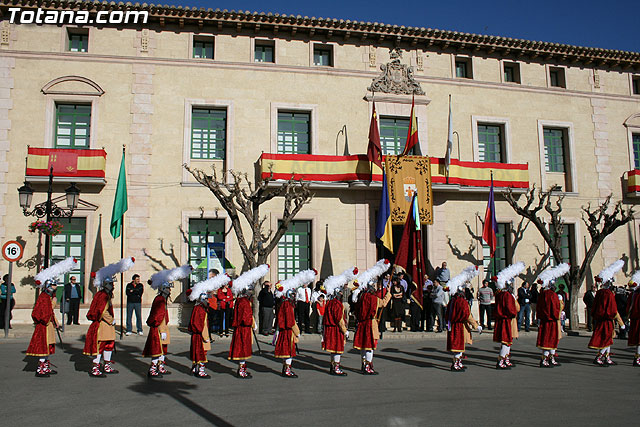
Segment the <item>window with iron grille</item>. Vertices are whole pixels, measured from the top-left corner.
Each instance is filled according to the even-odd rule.
[[[310,149],[310,120],[311,116],[309,112],[291,111],[278,111],[277,149],[279,154],[311,154]]]
[[[75,277],[77,283],[81,286],[83,290],[86,289],[84,281],[85,254],[86,232],[86,218],[71,218],[69,219],[61,219],[59,220],[63,226],[62,231],[57,235],[51,237],[50,254],[50,265],[53,265],[69,257],[74,257],[77,261],[77,266],[71,271],[65,274],[61,279],[62,284],[68,283],[71,276]],[[64,286],[58,286],[57,292],[58,298],[61,298]]]
[[[226,109],[193,107],[192,112],[192,128],[191,159],[224,159],[226,147],[226,126],[227,114]]]
[[[56,122],[54,148],[70,148],[85,149],[89,148],[90,140],[91,105],[83,104],[74,104],[56,103]]]
[[[311,221],[301,220],[290,222],[286,232],[280,240],[278,244],[278,279],[281,280],[291,277],[300,271],[310,269],[311,267]]]

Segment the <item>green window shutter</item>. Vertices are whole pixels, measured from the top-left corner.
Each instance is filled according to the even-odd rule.
[[[332,48],[329,46],[318,46],[314,48],[314,65],[319,66],[333,66],[332,61]]]
[[[551,129],[543,128],[545,152],[545,167],[547,172],[565,172],[565,150],[564,131],[561,129]]]
[[[197,40],[193,40],[193,58],[204,59],[214,59],[214,41]]]
[[[72,52],[88,52],[88,34],[68,34],[68,50]]]
[[[410,122],[409,118],[387,117],[380,117],[380,141],[383,155],[398,155],[402,153],[406,144],[406,140]],[[414,154],[415,148],[414,146],[409,154]]]
[[[88,149],[90,144],[91,105],[77,104],[56,104],[56,122],[54,148]]]
[[[274,63],[274,48],[270,45],[266,45],[256,44],[254,54],[254,62],[263,62]]]
[[[503,158],[502,151],[503,143],[502,130],[501,126],[495,125],[484,125],[478,124],[478,135],[479,157],[480,162],[494,162],[498,163],[503,162]]]
[[[219,109],[195,108],[192,109],[192,120],[191,159],[205,160],[210,159],[215,159],[224,160],[226,152],[226,129],[227,113],[225,109]]]
[[[278,111],[277,149],[279,154],[311,154],[310,147],[310,113],[306,112],[288,112]]]
[[[206,247],[207,243],[224,243],[225,220],[220,219],[189,219],[188,239],[189,251],[188,262],[194,269],[190,277],[190,281],[191,285],[206,279],[208,275],[206,262],[207,258]]]
[[[636,169],[640,169],[640,134],[632,134],[632,140],[634,159],[634,164]]]
[[[58,219],[63,226],[61,233],[51,237],[50,254],[50,265],[55,264],[69,257],[74,257],[78,262],[77,267],[63,276],[61,284],[67,284],[71,276],[75,277],[78,284],[86,290],[84,279],[85,261],[86,227],[86,218],[73,218],[69,219]],[[58,286],[57,291],[57,297],[61,299],[64,286]],[[85,293],[83,290],[83,300]]]
[[[300,271],[310,269],[311,265],[311,221],[291,221],[286,232],[280,240],[278,244],[278,280],[282,280],[291,277]]]

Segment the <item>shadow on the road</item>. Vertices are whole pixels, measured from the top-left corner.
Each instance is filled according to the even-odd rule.
[[[23,372],[36,372],[38,364],[38,357],[30,356],[26,356],[26,351],[27,350],[25,350],[21,352],[25,357],[24,356],[23,362],[25,362],[25,367],[23,368]]]

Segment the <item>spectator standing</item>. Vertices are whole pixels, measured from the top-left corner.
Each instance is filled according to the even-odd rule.
[[[5,329],[5,316],[7,304],[7,292],[9,275],[7,274],[3,276],[3,282],[0,286],[0,329]],[[11,327],[12,311],[15,305],[15,300],[13,295],[17,290],[12,282],[10,286],[11,290],[10,293],[11,293],[9,301],[10,318],[9,319],[9,330]]]
[[[405,310],[405,293],[403,287],[400,282],[400,279],[396,276],[392,279],[391,292],[391,316],[394,322],[394,332],[402,332],[402,322],[404,318]]]
[[[531,324],[535,326],[537,319],[536,320],[537,313],[537,302],[539,294],[538,288],[538,284],[539,283],[535,282],[532,284],[531,291]]]
[[[436,279],[430,295],[431,297],[431,325],[435,327],[435,320],[437,316],[438,321],[437,332],[439,333],[443,332],[444,323],[443,318],[443,309],[445,301],[445,294],[444,290],[439,281]]]
[[[446,286],[447,283],[450,279],[450,271],[447,267],[447,262],[443,262],[441,266],[436,269],[435,278],[442,286]]]
[[[218,331],[219,323],[218,315],[219,315],[217,296],[218,295],[212,292],[208,298],[207,317],[209,333],[209,337],[211,341],[211,334]],[[209,270],[208,279],[215,277],[219,274],[219,271],[216,269]]]
[[[219,311],[220,321],[219,326],[220,336],[229,336],[229,328],[231,325],[233,309],[233,294],[227,283],[218,290],[217,295]]]
[[[74,325],[79,325],[79,312],[80,302],[82,298],[82,288],[80,284],[76,283],[76,276],[70,276],[70,282],[65,285],[64,291],[65,297],[65,305],[68,305],[67,314],[67,320],[66,324],[69,325],[73,322]]]
[[[143,336],[141,312],[141,302],[144,289],[143,285],[140,282],[140,277],[138,274],[134,274],[130,283],[126,285],[127,307],[126,336],[132,335],[132,318],[134,311],[136,316],[136,323],[137,333]]]
[[[583,297],[583,302],[585,303],[586,309],[587,329],[590,333],[593,329],[593,320],[592,313],[593,305],[597,289],[597,285],[594,283],[589,290],[585,293]]]
[[[305,333],[310,333],[310,309],[311,295],[311,291],[306,283],[302,287],[298,288],[296,295],[296,303],[298,315],[298,324],[301,332],[304,330]]]
[[[526,332],[529,332],[530,328],[531,302],[531,292],[529,283],[524,282],[522,286],[518,290],[518,304],[520,305],[520,309],[518,315],[518,323],[517,328],[519,332],[522,328],[524,320],[524,327]]]
[[[494,302],[494,294],[493,290],[489,287],[490,279],[484,279],[482,283],[482,287],[478,291],[478,297],[480,313],[480,323],[483,328],[486,326],[487,330],[491,330],[492,303]],[[485,313],[487,321],[486,324],[484,323]]]
[[[430,295],[433,285],[433,283],[426,274],[423,287],[423,310],[422,314],[423,316],[423,320],[422,329],[428,332],[432,332],[432,326],[430,321],[431,305],[431,299]]]
[[[465,287],[465,298],[467,301],[469,305],[470,310],[471,310],[474,298],[473,290],[470,286],[466,286],[468,287]]]
[[[617,308],[623,323],[628,327],[628,317],[627,312],[628,294],[626,288],[623,286],[618,286],[615,292],[615,299]],[[626,328],[620,330],[618,334],[618,339],[626,339],[626,333],[627,331]]]
[[[258,300],[260,313],[259,323],[260,327],[260,331],[262,335],[268,335],[273,334],[274,310],[275,304],[275,300],[272,288],[272,285],[270,281],[266,281],[262,283],[262,288],[258,296]]]
[[[564,333],[566,324],[567,314],[569,310],[568,303],[568,295],[565,290],[565,286],[564,283],[557,283],[557,288],[556,292],[561,302],[562,307],[563,305],[563,309],[561,312],[561,316],[560,320],[562,331]]]
[[[316,304],[316,309],[318,317],[318,324],[317,329],[319,334],[323,334],[323,321],[326,305],[326,300],[325,295],[324,293],[320,293],[317,298]]]

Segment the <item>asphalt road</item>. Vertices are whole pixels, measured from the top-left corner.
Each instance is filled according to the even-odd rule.
[[[301,354],[294,362],[294,370],[300,375],[298,379],[280,378],[281,363],[272,356],[273,347],[264,340],[260,345],[270,353],[249,359],[248,367],[255,377],[249,381],[235,378],[236,363],[226,361],[229,339],[215,342],[207,366],[212,379],[202,380],[189,376],[188,335],[172,337],[168,366],[174,373],[161,379],[149,380],[146,376],[149,361],[140,356],[145,337],[130,337],[118,342],[114,360],[121,373],[101,379],[88,377],[90,359],[81,354],[82,339],[72,339],[51,358],[60,374],[49,378],[35,378],[35,358],[25,357],[28,338],[0,339],[1,410],[5,426],[49,425],[60,426],[108,425],[113,426],[309,426],[544,425],[632,425],[640,414],[640,368],[631,366],[633,351],[621,340],[616,340],[613,350],[618,366],[603,368],[591,365],[595,352],[587,349],[588,337],[566,337],[560,341],[559,359],[561,367],[546,370],[538,367],[539,353],[535,346],[535,332],[520,338],[513,346],[512,355],[517,367],[509,371],[495,371],[497,348],[488,333],[476,338],[474,347],[468,347],[467,372],[450,372],[451,356],[445,350],[445,334],[422,334],[419,339],[386,339],[381,342],[373,360],[379,376],[359,375],[359,353],[351,350],[342,357],[348,377],[328,376],[328,356],[322,351],[317,336],[305,336],[300,346]]]

